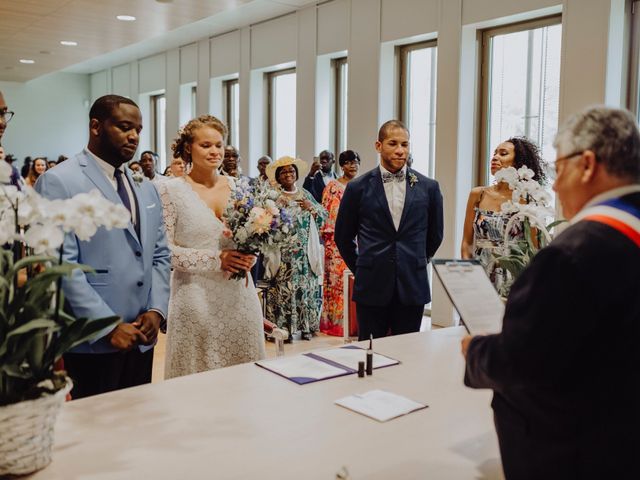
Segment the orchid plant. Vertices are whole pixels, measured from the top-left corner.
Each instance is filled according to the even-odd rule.
[[[81,241],[89,240],[99,228],[126,228],[131,214],[124,206],[111,203],[96,190],[63,200],[47,200],[29,187],[21,191],[9,185],[11,170],[6,162],[0,162],[0,406],[38,397],[61,389],[67,383],[63,373],[54,372],[54,365],[66,351],[91,338],[101,330],[118,322],[118,317],[99,319],[75,319],[63,310],[64,301],[60,284],[62,278],[71,274],[73,270],[92,271],[88,266],[64,263],[62,259],[62,245],[66,233],[74,232]]]
[[[494,261],[501,267],[509,272],[514,280],[521,274],[538,251],[549,243],[552,239],[551,230],[565,220],[560,220],[547,223],[554,215],[554,210],[550,207],[551,195],[539,182],[533,179],[535,173],[525,165],[517,169],[513,167],[504,168],[495,173],[496,182],[506,182],[512,191],[512,198],[501,205],[501,211],[510,215],[504,234],[503,243],[501,248],[496,249]],[[516,240],[509,237],[516,222],[523,222],[524,239]],[[500,293],[502,297],[507,297],[512,281],[504,285]]]

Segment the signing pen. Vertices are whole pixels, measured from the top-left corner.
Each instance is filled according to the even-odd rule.
[[[370,338],[370,340],[369,347],[366,353],[366,374],[368,375],[372,375],[373,365],[373,356],[372,343],[373,337],[371,333]]]

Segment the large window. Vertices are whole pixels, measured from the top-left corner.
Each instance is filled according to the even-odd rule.
[[[151,122],[152,126],[151,135],[151,149],[159,155],[159,165],[156,166],[156,169],[161,172],[166,168],[166,111],[166,99],[164,94],[159,94],[150,96],[151,108]]]
[[[239,101],[239,94],[240,92],[238,79],[224,81],[223,87],[225,102],[224,108],[226,120],[229,132],[227,143],[237,148],[239,147],[239,112],[240,108]]]
[[[640,1],[633,1],[631,4],[631,9],[629,17],[631,21],[630,35],[629,62],[629,79],[628,86],[627,105],[630,110],[635,113],[637,119],[640,121]]]
[[[410,131],[412,163],[412,167],[421,173],[433,177],[434,173],[436,114],[436,80],[437,48],[435,42],[427,42],[399,47],[400,71],[400,118]]]
[[[489,169],[492,152],[498,144],[512,136],[525,136],[534,141],[540,148],[544,159],[549,162],[555,158],[552,143],[558,124],[560,69],[561,41],[561,21],[560,16],[486,31],[483,34],[483,133],[481,143],[481,184],[491,181]]]
[[[334,123],[335,127],[334,140],[334,149],[336,157],[342,152],[347,149],[347,123],[348,67],[347,57],[332,60],[332,65],[334,73],[334,83],[335,91],[334,95],[335,101],[335,118]]]
[[[295,69],[288,69],[267,74],[269,117],[269,153],[273,160],[286,155],[296,156],[296,76]]]

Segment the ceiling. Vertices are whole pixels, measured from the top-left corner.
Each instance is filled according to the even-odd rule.
[[[46,74],[61,71],[80,73],[90,73],[183,45],[294,11],[307,4],[314,4],[317,0],[23,0],[0,0],[0,80],[6,81],[25,82]],[[116,15],[129,15],[137,17],[135,21],[125,22],[116,19]],[[61,41],[76,41],[78,46],[62,46]],[[34,60],[34,64],[21,64],[20,59]]]

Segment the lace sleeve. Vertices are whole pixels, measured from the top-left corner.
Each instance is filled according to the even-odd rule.
[[[172,199],[167,184],[159,184],[160,196],[163,206],[163,212],[168,242],[171,250],[171,265],[174,270],[184,272],[197,273],[215,271],[221,271],[221,267],[220,252],[214,249],[201,249],[189,248],[176,245],[174,240],[178,211],[175,204]]]

